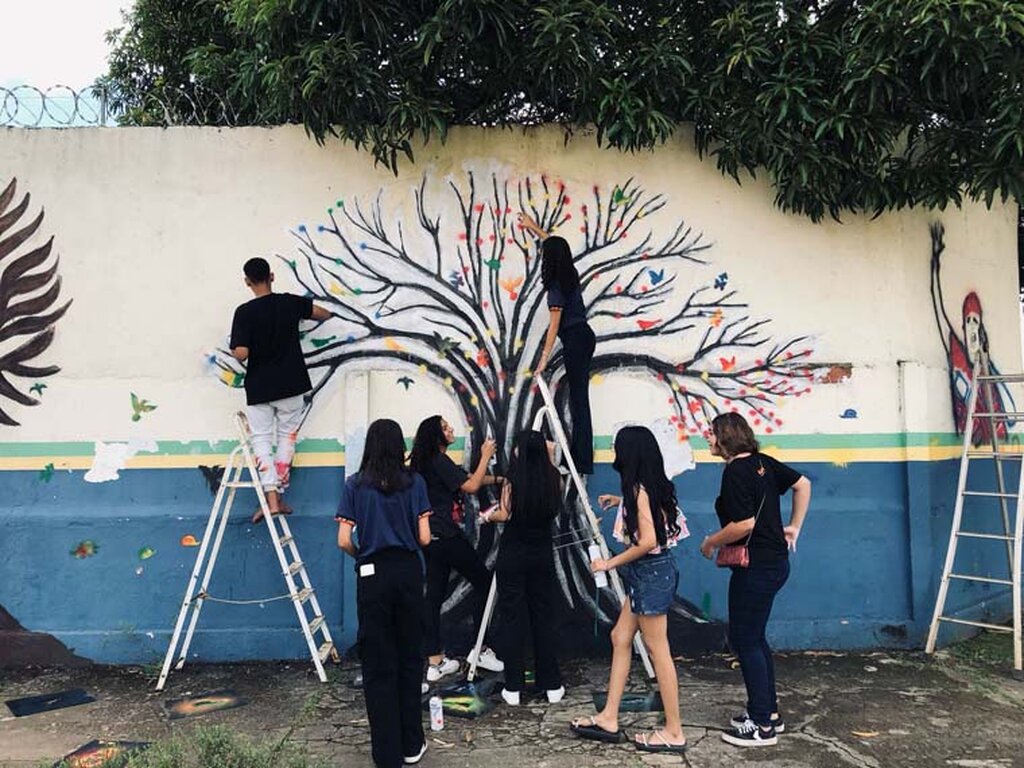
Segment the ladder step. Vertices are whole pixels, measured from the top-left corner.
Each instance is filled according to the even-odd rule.
[[[314,633],[323,626],[326,617],[322,616],[316,616],[309,624],[310,633]]]
[[[327,659],[334,647],[333,641],[327,641],[319,647],[318,654],[320,661],[323,662]]]
[[[1002,579],[997,579],[986,577],[975,576],[960,574],[950,573],[948,578],[969,581],[974,581],[987,583],[991,583],[1009,586],[1013,586],[1014,582],[1012,580]]]
[[[279,544],[283,547],[291,543],[294,539],[294,537],[290,535],[284,536],[279,539]]]
[[[977,381],[1002,382],[1024,382],[1024,374],[988,374],[975,377]]]
[[[990,492],[978,491],[963,491],[963,496],[989,497],[1000,498],[1017,498],[1017,494],[1009,493]]]
[[[974,532],[957,531],[955,535],[960,537],[1008,541],[1014,541],[1014,536],[995,534],[989,534]]]
[[[975,412],[974,416],[978,419],[980,417],[998,419],[1017,419],[1024,418],[1024,412]]]
[[[304,604],[313,595],[314,591],[311,587],[307,587],[302,589],[297,592],[293,599],[297,601],[300,604]]]
[[[299,572],[304,567],[304,563],[300,560],[298,560],[290,565],[287,570],[288,574],[293,576]]]
[[[256,484],[252,481],[224,481],[226,482],[221,482],[221,486],[228,488],[254,488]]]
[[[993,458],[1020,459],[1024,458],[1024,453],[1018,452],[980,451],[972,450],[967,452],[967,456],[970,458]]]
[[[995,631],[1013,632],[1015,630],[1011,627],[955,618],[943,616],[940,616],[938,620],[947,622],[983,628]]]

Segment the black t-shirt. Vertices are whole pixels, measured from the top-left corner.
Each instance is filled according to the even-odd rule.
[[[577,287],[567,295],[555,282],[547,290],[547,302],[549,308],[561,308],[561,316],[559,330],[559,334],[568,329],[587,322],[585,306],[583,302],[581,288]]]
[[[237,308],[233,317],[230,348],[247,347],[249,351],[245,383],[248,405],[255,405],[302,394],[312,389],[300,344],[298,325],[300,320],[312,318],[313,300],[286,293],[271,293],[254,299]]]
[[[776,562],[789,557],[781,518],[780,499],[802,476],[799,472],[767,455],[756,453],[750,456],[734,459],[726,465],[723,473],[720,494],[715,503],[716,512],[720,523],[723,527],[731,522],[740,522],[757,516],[757,520],[749,542],[749,557],[751,565]],[[731,543],[743,545],[745,538]],[[764,503],[759,515],[758,510],[763,497]]]
[[[559,501],[552,498],[550,508],[546,511],[550,512],[550,516],[540,514],[527,518],[512,514],[505,524],[501,539],[502,547],[509,545],[550,545],[553,535],[553,524],[559,508]],[[512,488],[509,484],[507,493],[510,505]]]
[[[444,453],[438,453],[422,474],[427,486],[427,492],[433,513],[430,518],[431,535],[441,538],[447,538],[463,534],[462,527],[464,511],[464,496],[460,488],[468,478],[466,471],[457,465]]]

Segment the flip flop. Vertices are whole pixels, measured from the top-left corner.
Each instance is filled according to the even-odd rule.
[[[621,729],[613,732],[605,729],[600,726],[595,722],[593,717],[588,717],[589,724],[585,724],[581,722],[573,722],[570,726],[570,730],[578,737],[583,739],[603,742],[608,743],[621,743],[624,739],[624,735]]]
[[[637,750],[652,753],[672,753],[681,754],[687,751],[688,746],[685,741],[681,744],[669,744],[662,731],[658,730],[649,734],[645,733],[639,734],[634,738],[634,745]],[[660,739],[661,744],[652,743],[655,738]]]

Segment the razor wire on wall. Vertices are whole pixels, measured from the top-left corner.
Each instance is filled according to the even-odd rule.
[[[170,126],[179,125],[209,125],[232,126],[237,124],[237,114],[221,95],[198,89],[165,88],[161,93],[148,95],[140,102],[129,105],[109,97],[103,88],[91,86],[77,90],[65,85],[58,85],[42,88],[26,85],[0,86],[0,127],[31,128],[60,128],[135,125]]]

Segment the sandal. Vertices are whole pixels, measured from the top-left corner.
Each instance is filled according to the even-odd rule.
[[[688,746],[685,740],[682,744],[671,744],[667,740],[662,730],[650,732],[650,734],[646,733],[637,734],[634,738],[634,746],[640,751],[655,753],[672,753],[681,754],[686,752]],[[659,743],[654,743],[655,738],[661,741]]]
[[[621,743],[624,739],[624,735],[621,729],[614,731],[609,731],[600,726],[596,721],[594,716],[589,717],[576,720],[570,724],[570,730],[578,737],[584,739],[609,743]],[[589,720],[589,722],[582,722],[585,720]]]

